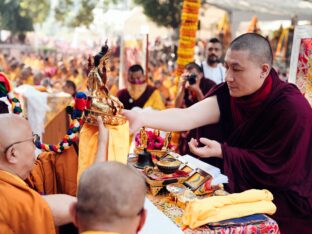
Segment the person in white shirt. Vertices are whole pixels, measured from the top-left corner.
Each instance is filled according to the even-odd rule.
[[[222,45],[219,39],[215,38],[213,38],[208,41],[207,48],[207,57],[206,61],[202,61],[202,65],[204,73],[204,77],[208,78],[212,80],[217,84],[219,84],[225,81],[225,69],[223,65],[220,62],[222,54]]]

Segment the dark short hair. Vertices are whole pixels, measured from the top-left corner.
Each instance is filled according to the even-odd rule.
[[[198,64],[194,62],[189,62],[191,63],[188,63],[185,67],[186,70],[189,71],[193,69],[195,69],[198,71],[196,72],[202,73],[203,71],[202,67],[198,65]]]
[[[70,80],[66,80],[65,85],[65,86],[73,88],[73,89],[76,93],[77,87],[76,89],[76,84],[72,81]]]
[[[259,34],[255,33],[245,33],[238,37],[232,41],[229,47],[232,50],[246,50],[250,52],[250,59],[256,61],[254,62],[263,63],[267,63],[271,65],[272,67],[273,61],[273,54],[271,46],[268,40],[264,37]]]
[[[207,42],[210,43],[220,43],[221,45],[221,41],[217,38],[212,38]]]
[[[128,72],[134,72],[141,71],[144,75],[144,71],[141,65],[137,64],[130,66],[128,70]]]

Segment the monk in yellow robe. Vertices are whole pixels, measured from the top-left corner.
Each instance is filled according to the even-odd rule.
[[[28,187],[24,181],[29,175],[35,161],[34,150],[35,150],[34,141],[37,136],[33,135],[28,121],[18,116],[10,114],[1,114],[0,117],[0,187],[0,227],[1,233],[19,233],[46,234],[55,233],[55,225],[62,225],[70,222],[69,207],[76,199],[67,195],[56,195],[40,196],[40,194]]]
[[[143,68],[137,64],[130,67],[128,71],[128,81],[127,88],[120,90],[117,94],[118,99],[123,103],[125,109],[130,110],[134,107],[139,107],[143,108],[150,107],[156,110],[161,110],[166,109],[160,93],[156,88],[151,86],[147,84],[146,78],[144,74]]]
[[[71,212],[74,222],[82,234],[136,234],[141,230],[145,222],[146,216],[146,210],[144,209],[145,187],[144,180],[133,168],[118,162],[103,162],[95,164],[87,169],[82,175],[79,182],[77,197],[77,203],[71,207]]]

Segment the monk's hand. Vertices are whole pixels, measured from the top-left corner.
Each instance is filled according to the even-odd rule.
[[[102,144],[107,145],[108,143],[109,136],[109,132],[107,128],[104,125],[101,117],[99,116],[98,115],[97,120],[99,131],[98,140],[100,144]]]
[[[104,126],[102,119],[99,115],[97,118],[98,128],[99,128],[98,137],[98,147],[96,155],[96,159],[95,162],[100,162],[107,161],[108,155],[108,149],[109,133],[108,129]]]
[[[141,117],[142,113],[138,113],[138,112],[131,110],[123,110],[122,113],[127,119],[129,121],[130,127],[130,133],[132,134],[134,133],[142,127],[143,127],[143,121],[142,123]]]
[[[188,144],[189,144],[190,151],[196,155],[203,158],[216,157],[222,158],[222,150],[221,145],[219,142],[205,138],[200,138],[200,142],[205,145],[201,147],[199,147],[199,144],[197,140],[192,138]]]

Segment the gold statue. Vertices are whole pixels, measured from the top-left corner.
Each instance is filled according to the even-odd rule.
[[[162,150],[166,150],[170,147],[169,146],[171,140],[172,134],[171,132],[167,133],[166,134],[165,140],[164,143],[164,147],[163,145]]]
[[[144,149],[147,148],[148,138],[147,133],[144,127],[142,127],[140,131],[140,147]]]
[[[123,104],[115,97],[109,94],[109,92],[106,86],[107,79],[106,72],[106,65],[109,58],[109,52],[107,44],[107,40],[104,47],[102,47],[101,51],[94,58],[93,64],[90,57],[89,60],[89,66],[88,83],[87,87],[89,92],[88,100],[86,121],[91,124],[95,125],[97,124],[96,117],[101,116],[103,120],[104,124],[115,125],[120,125],[125,123],[126,121],[125,117],[120,114],[123,108]]]

